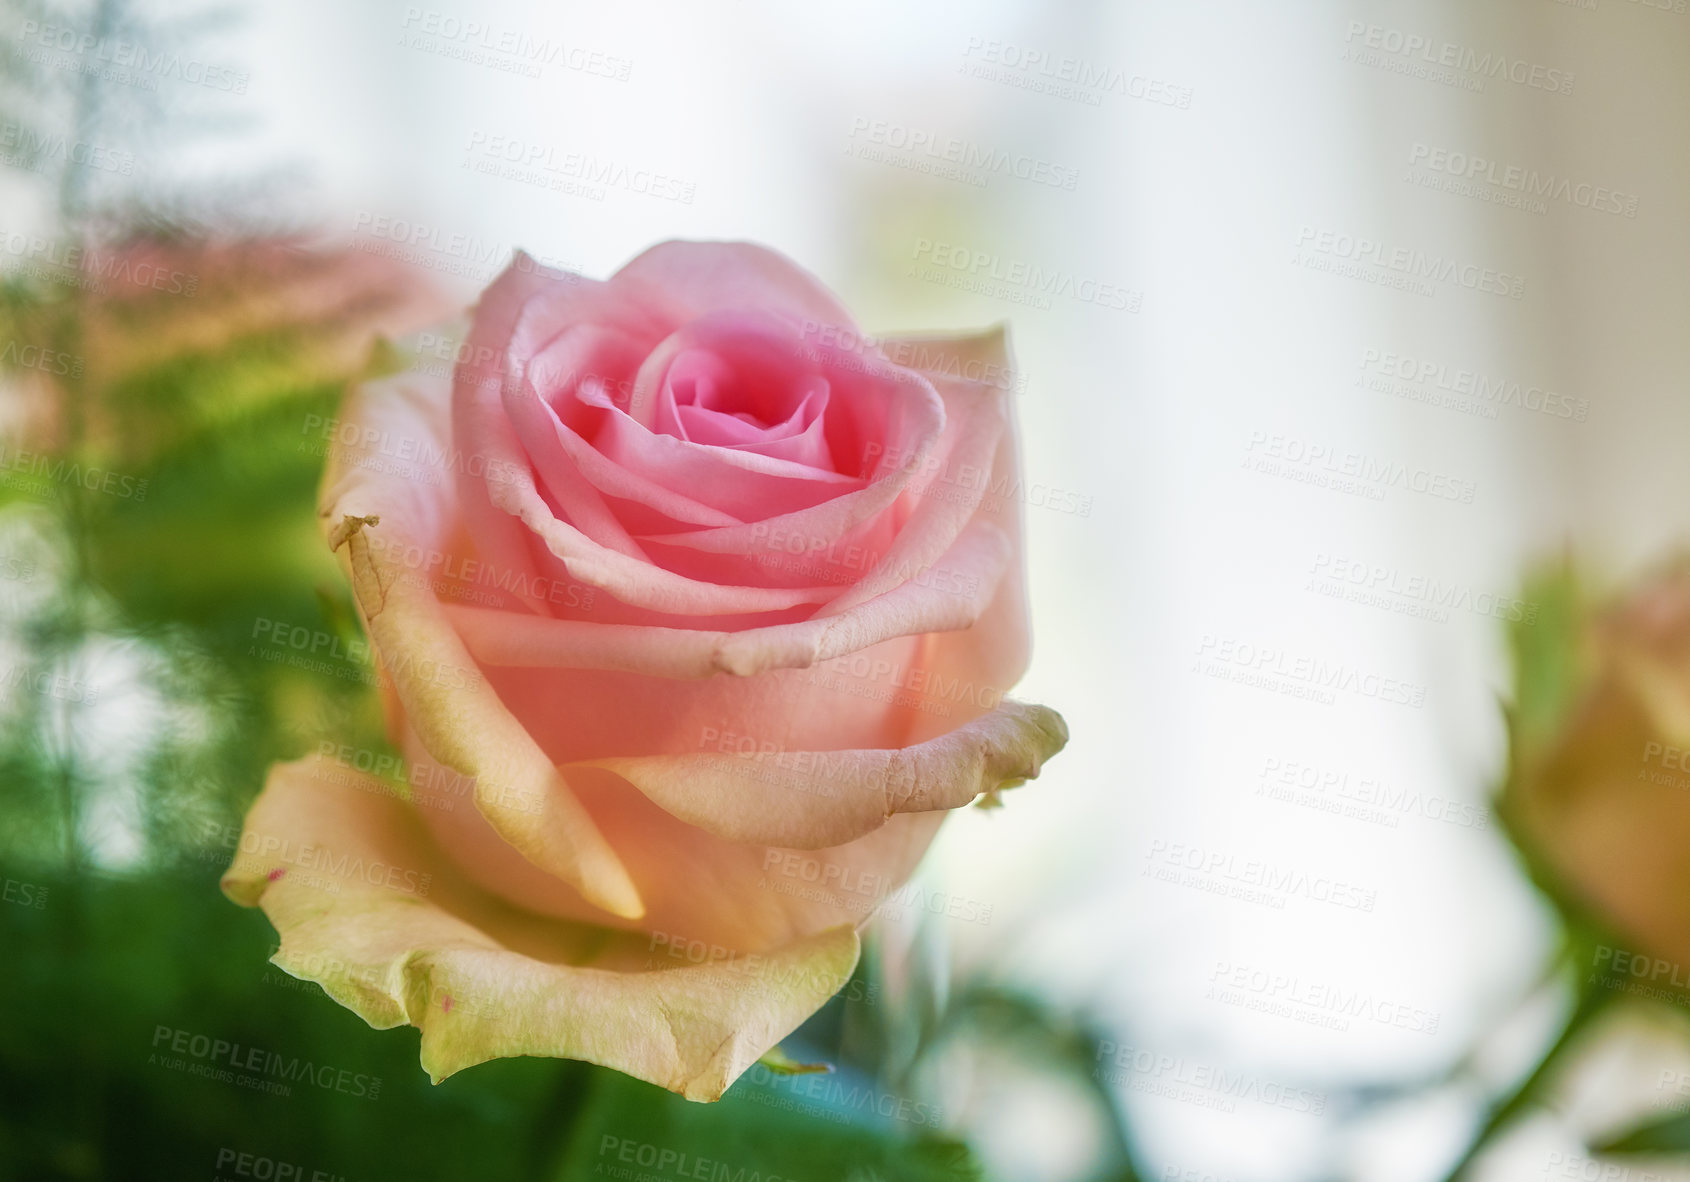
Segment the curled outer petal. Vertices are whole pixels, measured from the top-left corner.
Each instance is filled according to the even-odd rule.
[[[441,763],[477,780],[477,808],[506,841],[534,864],[574,886],[589,901],[615,915],[638,919],[644,907],[626,869],[532,736],[511,714],[483,678],[430,590],[413,578],[396,556],[408,546],[441,549],[451,511],[436,503],[438,488],[391,471],[380,455],[365,451],[385,435],[369,430],[353,445],[336,452],[326,477],[321,513],[329,543],[344,558],[360,613],[412,727]],[[356,389],[348,399],[347,416],[406,438],[433,441],[436,455],[449,455],[441,400],[428,397],[415,378],[405,375]],[[368,531],[386,530],[400,542],[371,546]]]
[[[835,927],[755,957],[693,957],[663,940],[534,916],[515,909],[468,884],[433,844],[410,806],[387,783],[318,758],[278,765],[248,814],[234,861],[222,879],[223,892],[240,905],[262,908],[281,938],[273,962],[292,976],[312,981],[379,1030],[407,1023],[422,1030],[421,1062],[435,1083],[480,1061],[522,1055],[565,1057],[608,1066],[699,1101],[716,1100],[739,1075],[847,983],[860,951],[852,926]]]
[[[798,849],[820,849],[850,842],[875,830],[896,814],[950,810],[1037,776],[1043,762],[1061,749],[1069,736],[1061,716],[1048,708],[1005,700],[992,711],[946,734],[909,748],[818,752],[779,752],[768,758],[712,753],[595,760],[589,764],[615,772],[672,815],[727,840]]]

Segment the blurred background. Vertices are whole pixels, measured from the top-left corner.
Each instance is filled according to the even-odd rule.
[[[1682,0],[1165,0],[820,4],[237,3],[6,0],[0,11],[0,948],[0,1178],[578,1178],[604,1172],[603,1135],[685,1148],[766,1178],[1223,1179],[1690,1178],[1690,1034],[1671,937],[1612,904],[1569,810],[1520,820],[1531,769],[1567,767],[1614,609],[1689,537],[1690,17]],[[297,669],[252,639],[261,619],[357,637],[354,611],[312,518],[323,433],[347,381],[392,365],[386,343],[467,305],[517,249],[596,277],[665,237],[756,239],[817,273],[873,333],[1009,324],[1018,363],[1036,649],[1022,696],[1060,708],[1074,741],[1033,787],[951,821],[854,985],[801,1033],[801,1045],[920,1109],[922,1120],[831,1110],[760,1069],[709,1109],[574,1063],[498,1061],[431,1088],[409,1031],[381,1033],[265,963],[274,933],[217,893],[226,842],[271,761],[307,752],[324,733],[378,748],[380,717],[366,666]],[[378,1098],[251,1092],[154,1062],[159,1029],[302,1053],[380,1079]],[[1650,755],[1628,747],[1609,779],[1684,798],[1661,758],[1679,732],[1656,710]],[[963,897],[986,922],[932,916],[922,899]],[[1690,899],[1667,877],[1626,898]]]

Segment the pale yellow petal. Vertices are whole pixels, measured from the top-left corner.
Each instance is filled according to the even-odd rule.
[[[489,1059],[525,1055],[573,1058],[613,1068],[697,1100],[715,1100],[742,1073],[838,991],[850,977],[860,949],[852,926],[834,928],[758,956],[739,956],[670,936],[644,936],[536,916],[510,907],[468,884],[441,854],[408,805],[384,783],[323,759],[278,765],[249,813],[223,889],[235,902],[263,909],[281,936],[274,963],[296,977],[311,980],[378,1029],[409,1023],[422,1031],[422,1064],[435,1081]]]

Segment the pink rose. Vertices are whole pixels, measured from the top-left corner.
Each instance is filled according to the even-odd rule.
[[[437,1079],[492,1057],[538,1053],[603,1063],[697,1099],[710,1099],[844,985],[858,958],[857,928],[911,873],[948,811],[1030,779],[1067,738],[1057,713],[1003,698],[1029,661],[1017,457],[1003,332],[929,340],[867,341],[816,279],[773,252],[746,244],[664,243],[601,283],[548,269],[521,255],[481,298],[465,338],[428,338],[412,370],[352,391],[336,425],[320,513],[331,545],[344,559],[388,692],[390,726],[407,759],[398,789],[369,774],[379,759],[326,742],[317,757],[278,767],[252,809],[224,889],[239,902],[263,907],[282,935],[278,965],[316,981],[378,1028],[407,1022],[423,1029],[423,1064]]]

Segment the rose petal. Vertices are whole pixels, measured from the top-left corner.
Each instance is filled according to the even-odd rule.
[[[727,632],[569,620],[454,605],[445,610],[476,661],[495,666],[618,670],[670,678],[699,678],[722,672],[744,677],[779,668],[806,668],[892,638],[971,628],[993,600],[999,581],[1015,557],[999,527],[983,520],[970,527],[942,559],[924,572],[906,572],[905,581],[884,593],[841,612],[790,623]]]
[[[683,325],[655,347],[639,366],[626,412],[583,389],[570,405],[559,405],[566,423],[620,468],[644,480],[698,498],[737,520],[759,519],[811,507],[863,487],[853,471],[833,470],[830,434],[849,441],[853,423],[861,416],[884,413],[885,396],[857,397],[858,391],[846,390],[835,400],[829,381],[804,354],[793,328],[771,315],[741,311],[717,313]],[[707,438],[692,438],[687,424],[704,427],[730,410],[742,411],[763,424],[752,429],[760,443],[723,445],[714,427]],[[807,401],[832,403],[828,416],[815,415],[816,438],[803,447],[803,436],[789,444],[767,425],[790,422]],[[702,384],[707,405],[677,402],[676,383],[693,399]],[[735,419],[741,430],[752,425]]]
[[[731,363],[709,349],[695,348],[678,355],[670,368],[658,409],[658,428],[692,442],[756,452],[826,471],[835,470],[824,432],[825,416],[832,388],[821,374],[803,374],[786,379],[792,396],[785,414],[771,422],[752,411],[730,409],[729,388],[739,377]]]
[[[935,458],[917,473],[917,482],[909,491],[916,506],[879,564],[820,613],[824,615],[842,613],[908,579],[911,570],[924,570],[938,561],[968,524],[992,487],[993,459],[1008,428],[1011,413],[1003,391],[972,382],[935,377],[934,384],[945,405],[946,431]],[[1007,359],[1000,332],[993,332],[999,353]]]
[[[600,545],[569,524],[558,520],[535,488],[532,478],[519,475],[503,486],[494,503],[518,516],[542,541],[551,554],[561,559],[570,577],[595,586],[631,606],[675,616],[715,616],[766,613],[828,602],[837,595],[837,587],[807,586],[780,588],[712,583],[693,579]]]
[[[741,522],[833,502],[863,487],[863,481],[851,474],[827,471],[793,459],[742,449],[695,443],[681,437],[653,432],[625,415],[607,412],[591,442],[607,459],[627,471],[676,492],[691,489],[701,501]]]
[[[386,783],[320,759],[278,765],[248,814],[237,853],[221,885],[234,902],[262,908],[281,938],[273,962],[297,978],[312,980],[379,1030],[407,1023],[422,1030],[421,1063],[436,1083],[465,1068],[494,1058],[533,1055],[578,1059],[610,1067],[699,1101],[717,1100],[737,1077],[829,999],[849,979],[859,953],[853,928],[837,927],[755,958],[699,959],[663,940],[541,918],[509,907],[464,882],[419,825],[413,807],[395,799]]]
[[[1030,635],[1023,536],[1023,478],[1012,401],[1002,396],[1013,388],[1013,366],[1006,335],[1000,328],[963,336],[898,338],[882,348],[899,362],[925,364],[933,382],[954,397],[959,390],[974,386],[997,403],[1008,427],[999,435],[983,497],[974,512],[973,522],[989,522],[1003,533],[1012,556],[989,604],[966,633],[940,632],[924,637],[921,664],[933,674],[929,684],[952,682],[1009,689],[1024,675],[1030,659]],[[945,723],[923,710],[917,716],[920,738],[937,732]],[[975,383],[967,374],[989,375],[995,380]]]
[[[639,561],[650,561],[567,451],[559,433],[556,412],[542,400],[529,381],[506,383],[504,406],[533,465],[565,520],[597,544]]]
[[[839,570],[844,586],[839,596],[819,610],[817,618],[847,614],[926,571],[935,596],[945,591],[944,571],[964,568],[949,551],[965,531],[991,527],[1007,540],[1002,603],[994,599],[991,616],[984,601],[967,619],[970,626],[984,619],[992,625],[942,643],[960,650],[975,650],[990,658],[957,675],[1008,689],[1026,668],[1024,576],[1018,558],[1021,527],[1021,493],[1012,408],[1005,393],[1013,371],[1001,328],[968,337],[899,340],[894,353],[937,364],[932,382],[944,405],[944,433],[931,460],[897,457],[900,475],[913,482],[903,495],[914,507],[888,546],[865,545],[849,534],[818,549],[811,536],[827,537],[835,524],[827,519],[837,506],[749,525],[639,538],[668,567],[730,580],[745,578],[769,557],[797,536],[803,572]],[[681,565],[662,549],[675,544],[714,550],[750,546],[739,566],[730,560],[708,568]],[[840,560],[864,553],[878,555],[873,569],[863,572]],[[952,372],[991,373],[1000,377],[993,385],[947,375]],[[952,604],[934,604],[914,615],[944,614]],[[902,602],[921,593],[906,592]]]
[[[337,450],[328,463],[320,516],[332,550],[343,551],[355,597],[372,642],[404,708],[407,720],[441,762],[486,784],[500,786],[502,796],[478,793],[477,806],[508,842],[537,865],[577,887],[585,897],[616,915],[641,915],[640,899],[623,867],[541,748],[486,684],[431,591],[412,577],[399,558],[409,546],[439,552],[452,532],[455,515],[442,488],[392,473],[377,450],[382,441],[405,440],[439,454],[449,449],[441,384],[413,374],[356,387],[343,406],[343,421],[361,426],[357,443]],[[383,544],[372,547],[364,531],[381,529]]]
[[[545,430],[555,437],[578,471],[602,493],[620,503],[632,501],[651,509],[663,519],[678,524],[714,526],[739,523],[737,518],[617,464],[596,449],[578,433],[574,424],[591,429],[578,410],[583,404],[609,413],[627,399],[624,390],[631,390],[631,378],[614,377],[616,389],[607,389],[604,381],[594,383],[584,380],[593,374],[594,359],[606,350],[606,331],[592,325],[580,325],[559,335],[529,364],[528,377],[531,391],[549,391],[542,401],[549,414]]]
[[[819,849],[844,844],[875,830],[896,814],[951,810],[966,805],[981,794],[1036,778],[1043,763],[1065,745],[1069,734],[1059,714],[1045,707],[1004,700],[996,709],[944,735],[908,748],[755,754],[745,757],[713,753],[597,759],[587,763],[621,776],[673,816],[727,840],[796,849]]]
[[[473,425],[461,427],[471,435],[464,449],[479,457],[488,474],[480,489],[493,507],[512,516],[543,545],[544,552],[559,560],[563,570],[542,572],[555,579],[588,582],[631,606],[678,616],[749,615],[824,603],[836,596],[837,588],[822,586],[775,588],[713,583],[686,577],[597,542],[576,527],[558,519],[538,489],[533,469],[503,409],[502,382],[490,384],[466,377],[461,365],[451,391],[421,375],[411,375],[423,397],[439,401],[452,400],[454,429],[466,420],[466,390],[473,391]],[[534,563],[521,549],[500,545],[501,531],[491,523],[476,523],[478,548],[486,536],[499,559],[517,570]],[[537,611],[544,605],[530,601]]]
[[[843,427],[833,424],[832,457],[855,457],[849,468],[864,467],[865,486],[808,507],[788,511],[738,514],[747,523],[640,536],[642,543],[695,550],[732,559],[722,569],[730,579],[757,578],[772,550],[791,545],[823,567],[836,566],[848,543],[858,544],[851,532],[885,514],[911,487],[933,478],[941,469],[940,460],[958,439],[981,431],[981,422],[997,413],[991,400],[971,397],[945,399],[927,377],[893,366],[874,355],[852,356],[833,346],[801,345],[813,353],[832,390],[831,410],[838,418],[853,411],[859,418]],[[958,529],[970,514],[966,509],[953,514]],[[948,419],[953,402],[962,418],[954,424]],[[935,551],[940,553],[955,535],[955,529]],[[854,584],[861,573],[845,572]],[[952,491],[966,497],[968,490],[960,487]]]
[[[947,813],[902,813],[860,839],[828,850],[794,851],[728,841],[677,819],[611,772],[583,766],[570,780],[623,856],[648,908],[637,927],[682,941],[696,940],[746,953],[772,951],[842,924],[866,924],[878,906],[906,883]],[[473,809],[427,806],[430,799],[443,806],[457,798],[452,775],[439,769],[414,739],[406,739],[406,753],[423,815],[445,854],[482,888],[528,911],[563,919],[631,928],[635,925],[605,919],[567,886],[508,853],[502,842]],[[816,873],[817,866],[830,871],[824,884]]]
[[[715,311],[736,308],[778,313],[794,323],[812,322],[845,327],[852,325],[850,316],[821,281],[777,252],[752,243],[671,241],[655,245],[625,265],[609,282],[620,291],[629,291],[644,306],[662,309],[675,325]]]
[[[460,499],[479,546],[490,559],[519,570],[555,557],[563,569],[543,569],[546,576],[589,582],[633,606],[676,615],[731,615],[778,611],[832,599],[834,592],[826,587],[773,589],[707,583],[672,574],[639,559],[601,545],[575,527],[557,519],[538,490],[532,466],[503,405],[510,336],[526,321],[529,335],[540,336],[539,322],[557,325],[554,335],[568,325],[572,314],[636,336],[651,331],[650,313],[604,285],[550,271],[519,252],[516,260],[481,298],[463,362],[456,369],[449,395],[454,445],[476,462],[459,482]],[[542,303],[556,311],[543,316],[533,310]],[[539,612],[545,606],[530,598],[529,605]]]
[[[562,565],[539,548],[521,522],[493,502],[493,488],[508,472],[526,464],[524,453],[508,420],[500,408],[505,344],[525,303],[544,290],[561,291],[579,300],[575,279],[539,265],[519,250],[511,263],[483,293],[463,330],[448,329],[444,337],[463,341],[448,393],[452,427],[450,439],[466,461],[454,467],[459,512],[476,538],[481,559],[509,571],[542,564],[548,577],[567,576]],[[544,611],[544,604],[530,596],[519,597],[536,611]]]

